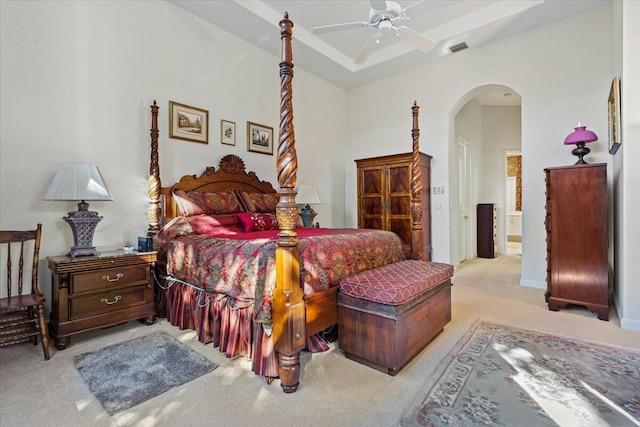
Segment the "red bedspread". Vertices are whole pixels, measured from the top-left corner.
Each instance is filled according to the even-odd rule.
[[[176,218],[162,229],[156,237],[160,257],[166,259],[166,270],[168,274],[202,289],[231,297],[237,309],[254,304],[254,320],[263,323],[271,323],[271,296],[275,286],[275,254],[278,230],[244,233],[231,216],[217,217],[200,216],[188,218]],[[306,296],[339,284],[340,279],[374,268],[405,259],[406,255],[401,239],[394,233],[378,230],[301,228],[296,230],[299,241],[301,276]]]

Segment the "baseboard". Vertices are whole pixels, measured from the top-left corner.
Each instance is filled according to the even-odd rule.
[[[520,281],[520,285],[524,287],[529,287],[541,289],[546,289],[547,287],[546,281],[543,282],[530,280],[521,279]]]
[[[622,318],[620,321],[620,325],[622,329],[626,329],[634,331],[640,331],[640,320],[638,320]]]

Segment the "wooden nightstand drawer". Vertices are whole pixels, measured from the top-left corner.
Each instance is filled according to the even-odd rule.
[[[146,293],[153,291],[147,287],[146,283],[140,286],[116,289],[88,295],[69,297],[69,316],[70,320],[105,313],[121,310],[146,303]]]
[[[75,273],[71,275],[71,294],[90,292],[113,287],[126,287],[136,284],[147,283],[149,267],[146,263],[141,265],[118,267],[85,272],[81,273]]]
[[[86,331],[110,326],[137,319],[148,325],[154,323],[156,313],[154,299],[154,280],[151,272],[157,259],[157,252],[135,252],[115,251],[93,256],[78,257],[56,256],[47,258],[49,267],[52,272],[52,291],[51,300],[52,308],[50,316],[49,331],[54,340],[55,347],[59,350],[65,349],[69,344],[72,335]]]

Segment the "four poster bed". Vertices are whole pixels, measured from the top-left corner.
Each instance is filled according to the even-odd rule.
[[[297,228],[298,208],[295,202],[297,165],[293,123],[292,92],[293,68],[291,50],[292,23],[286,14],[280,24],[282,42],[280,123],[276,162],[279,190],[245,169],[244,162],[236,155],[223,156],[218,168],[209,167],[200,175],[187,175],[171,186],[161,187],[158,157],[158,105],[151,105],[151,156],[149,186],[149,232],[158,251],[158,305],[172,324],[196,330],[201,342],[211,342],[229,357],[242,355],[252,359],[252,371],[270,381],[279,376],[284,392],[297,391],[300,369],[299,354],[302,349],[317,350],[326,345],[316,334],[337,324],[337,293],[340,280],[358,273],[411,258],[426,260],[423,242],[419,145],[418,106],[413,104],[413,173],[411,185],[412,207],[412,248],[409,254],[397,234],[382,230]]]

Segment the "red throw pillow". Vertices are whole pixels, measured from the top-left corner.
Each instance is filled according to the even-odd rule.
[[[236,215],[224,215],[218,216],[198,215],[187,218],[188,222],[195,234],[211,236],[241,233],[244,231]]]
[[[239,213],[237,215],[238,219],[242,225],[245,232],[250,232],[270,230],[275,230],[280,228],[275,214],[269,213]]]

